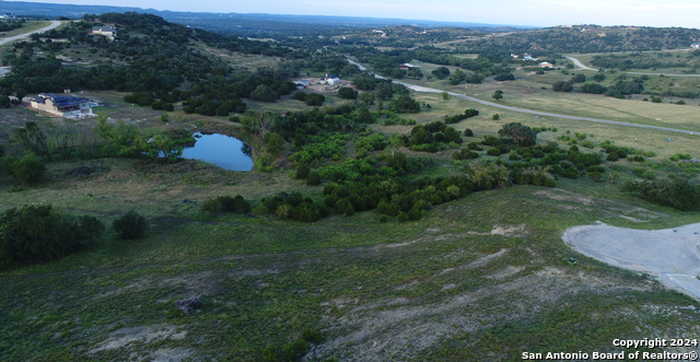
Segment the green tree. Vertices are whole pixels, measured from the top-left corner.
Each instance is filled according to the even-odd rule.
[[[502,100],[504,96],[504,92],[501,90],[497,90],[493,93],[492,98],[498,101]]]
[[[273,102],[277,100],[279,96],[269,85],[261,84],[256,87],[251,94],[250,97],[255,100],[265,102]]]
[[[357,99],[359,93],[352,88],[348,87],[343,87],[338,90],[338,95],[340,98],[347,99]]]
[[[523,125],[519,123],[511,123],[504,125],[502,129],[498,132],[500,136],[509,138],[513,140],[516,144],[520,146],[527,147],[532,146],[536,144],[537,133],[529,127]]]

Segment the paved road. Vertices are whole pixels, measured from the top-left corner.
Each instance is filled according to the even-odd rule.
[[[633,72],[625,71],[624,73],[636,75],[643,75],[658,76],[662,75],[672,77],[685,77],[689,78],[700,77],[700,74],[693,74],[671,73],[647,72]],[[582,70],[599,71],[599,69],[592,68],[586,65],[578,59],[574,57],[568,56],[564,56],[569,60],[573,62],[576,67]]]
[[[63,22],[54,20],[55,21],[51,21],[51,24],[45,27],[29,32],[9,37],[0,39],[0,46],[8,44],[21,39],[29,38],[31,35],[46,32],[52,30],[60,26]]]
[[[580,253],[617,267],[650,274],[656,277],[660,282],[668,287],[700,300],[700,281],[697,277],[700,273],[700,224],[687,225],[673,229],[657,230],[643,230],[620,228],[602,224],[579,226],[568,229],[562,237],[565,242]]]
[[[551,117],[563,119],[584,121],[619,126],[647,129],[684,134],[689,135],[700,136],[700,132],[657,126],[618,121],[594,118],[590,117],[575,116],[541,111],[506,105],[499,103],[484,100],[463,94],[412,84],[407,82],[394,80],[393,82],[406,86],[408,88],[417,92],[432,93],[447,93],[452,96],[469,101],[492,107],[511,111],[519,113],[523,113],[546,117]],[[350,59],[347,59],[350,63],[357,66],[362,70],[366,72],[367,68],[361,64]],[[381,80],[386,78],[376,74],[373,75]]]

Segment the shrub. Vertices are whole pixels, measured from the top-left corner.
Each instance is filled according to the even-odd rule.
[[[240,195],[234,197],[226,196],[222,196],[207,200],[203,203],[202,208],[203,211],[213,214],[220,213],[233,213],[244,214],[250,212],[252,205]]]
[[[552,87],[553,91],[558,92],[571,92],[573,89],[573,83],[570,81],[558,81],[554,83]]]
[[[113,228],[117,234],[118,237],[123,240],[132,240],[142,238],[146,233],[148,226],[146,219],[136,212],[132,210],[127,213],[113,222]]]
[[[528,185],[542,186],[549,187],[556,187],[556,182],[552,175],[543,168],[529,168],[519,171],[513,172],[513,180],[515,184]]]
[[[305,97],[304,102],[309,106],[322,106],[325,101],[325,96],[315,93],[307,93]]]
[[[475,190],[489,190],[508,185],[509,181],[509,172],[504,166],[493,164],[477,163],[469,166],[467,170],[468,178]]]
[[[322,182],[321,176],[320,176],[319,172],[315,171],[310,171],[307,177],[307,185],[312,186],[317,186],[321,184]]]
[[[661,179],[650,181],[645,181],[628,184],[625,186],[629,190],[637,191],[643,199],[663,205],[670,206],[683,211],[692,211],[700,209],[700,186],[692,184],[688,179],[680,178],[672,179]]]
[[[18,159],[14,158],[6,158],[4,163],[8,173],[19,183],[26,185],[35,184],[43,180],[46,172],[46,168],[43,162],[39,157],[32,153],[29,153]]]
[[[453,154],[453,158],[457,160],[460,160],[475,159],[479,158],[479,154],[475,152],[471,151],[467,149],[462,149],[457,152]]]
[[[493,120],[497,121],[501,119],[501,118],[500,114],[495,114],[492,116],[492,120]]]
[[[500,136],[505,137],[512,139],[514,143],[520,146],[525,147],[536,145],[537,133],[529,127],[523,125],[519,123],[510,123],[503,126],[501,130],[498,132]]]
[[[80,250],[99,237],[104,232],[104,225],[96,218],[86,216],[75,218],[58,213],[49,205],[26,207],[9,209],[0,216],[0,261],[20,263],[29,263],[44,262],[61,258],[69,254]]]
[[[338,95],[340,98],[347,99],[357,99],[359,93],[352,88],[348,87],[343,87],[338,90]]]
[[[465,129],[463,133],[464,136],[467,137],[474,137],[474,132],[470,129]]]

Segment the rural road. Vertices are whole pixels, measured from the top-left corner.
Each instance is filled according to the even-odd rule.
[[[662,75],[670,77],[684,77],[689,78],[700,77],[700,74],[693,74],[671,73],[645,72],[636,72],[624,71],[624,73],[635,75],[643,75],[658,76]],[[577,68],[582,70],[599,71],[599,69],[592,68],[586,65],[578,59],[574,57],[570,56],[565,56],[568,60],[572,61]]]
[[[484,100],[463,94],[432,88],[422,86],[395,80],[392,82],[403,85],[412,90],[425,93],[447,93],[452,96],[469,101],[492,107],[520,113],[530,114],[538,116],[559,118],[564,119],[593,122],[595,123],[655,130],[696,136],[700,136],[700,132],[680,129],[634,123],[594,118],[553,113],[506,105],[499,103]],[[350,59],[347,59],[350,63],[357,66],[360,70],[364,71],[368,70],[365,66]],[[387,79],[384,77],[374,74],[374,76],[380,79]]]
[[[46,32],[54,29],[60,26],[63,23],[60,21],[53,20],[50,25],[33,31],[13,36],[5,38],[0,39],[0,47],[5,45],[21,39],[29,38],[31,35]]]

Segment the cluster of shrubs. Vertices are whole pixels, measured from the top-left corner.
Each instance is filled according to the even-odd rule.
[[[7,210],[0,217],[0,264],[21,263],[19,264],[45,262],[62,258],[86,247],[99,238],[106,228],[97,218],[87,216],[75,217],[61,214],[48,205],[28,206]]]
[[[294,99],[304,102],[307,106],[315,106],[317,107],[322,106],[325,101],[325,96],[317,93],[295,92],[293,96]]]
[[[479,115],[479,111],[475,109],[466,109],[464,113],[452,116],[450,116],[446,115],[444,121],[447,124],[452,124],[457,123],[470,118],[475,117]]]
[[[438,121],[414,127],[409,135],[405,135],[401,137],[402,143],[406,146],[415,151],[430,152],[438,152],[446,149],[455,148],[463,142],[460,132],[453,128],[448,126],[443,122]]]
[[[691,183],[688,179],[679,177],[675,178],[668,178],[625,183],[625,190],[632,191],[638,193],[642,198],[648,201],[662,205],[668,206],[685,211],[695,211],[700,210],[700,185]]]
[[[251,204],[240,195],[234,197],[228,196],[221,196],[207,200],[201,205],[202,211],[212,214],[225,213],[248,214],[251,210]]]
[[[45,179],[46,169],[44,162],[40,157],[33,153],[27,153],[21,157],[16,157],[6,156],[0,159],[0,167],[1,171],[5,172],[14,178],[17,183],[23,185],[30,185],[38,183]]]
[[[51,205],[32,205],[5,211],[0,217],[0,265],[22,264],[46,262],[59,259],[88,247],[100,238],[105,231],[105,225],[95,217],[87,216],[76,217],[64,214],[56,210]],[[135,212],[131,211],[114,221],[113,228],[117,236],[122,239],[136,239],[144,236],[148,226],[145,218]]]
[[[319,220],[324,217],[329,215],[328,209],[322,204],[316,202],[310,198],[304,196],[298,192],[287,193],[283,192],[270,197],[263,198],[261,203],[263,211],[281,218],[305,222],[314,222]]]
[[[119,238],[123,240],[135,240],[144,237],[148,229],[148,224],[146,218],[132,210],[127,213],[113,222],[113,228]]]

